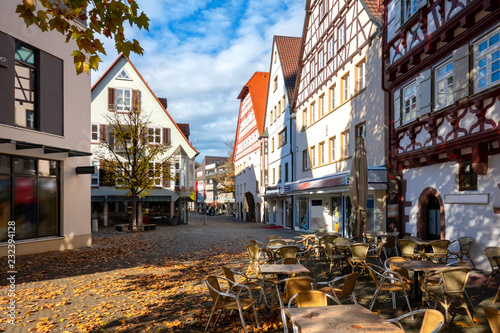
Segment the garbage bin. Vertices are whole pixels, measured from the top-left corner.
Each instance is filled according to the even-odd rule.
[[[98,219],[92,219],[91,224],[91,231],[94,232],[98,232]]]

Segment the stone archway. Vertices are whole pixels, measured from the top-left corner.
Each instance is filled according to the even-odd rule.
[[[445,215],[444,202],[439,192],[430,186],[422,191],[418,201],[417,224],[417,236],[425,240],[429,239],[429,220],[437,219],[436,223],[439,228],[439,239],[445,239]],[[432,216],[429,216],[430,212],[434,211],[437,213]]]

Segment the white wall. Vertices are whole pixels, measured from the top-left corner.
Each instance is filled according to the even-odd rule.
[[[410,222],[406,224],[406,231],[416,235],[417,228],[416,224],[418,208],[418,200],[423,190],[428,187],[432,187],[439,192],[445,203],[445,221],[446,239],[453,240],[465,236],[473,237],[476,241],[471,250],[476,267],[489,271],[490,267],[483,253],[483,249],[488,246],[499,246],[500,232],[499,216],[493,213],[493,207],[500,207],[500,190],[497,185],[500,181],[500,174],[497,170],[500,166],[500,155],[489,156],[488,174],[484,176],[478,174],[478,191],[458,191],[458,163],[452,162],[405,170],[404,177],[407,181],[407,187],[406,200],[412,203],[411,207],[406,208],[406,213],[409,217]],[[488,204],[446,204],[446,194],[459,194],[465,196],[469,194],[489,194]]]

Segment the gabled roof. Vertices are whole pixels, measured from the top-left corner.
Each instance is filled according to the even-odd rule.
[[[129,62],[132,67],[135,71],[144,84],[148,89],[152,95],[154,97],[165,113],[176,127],[184,138],[190,147],[195,151],[196,155],[200,154],[191,144],[184,134],[184,132],[180,129],[178,125],[169,114],[166,109],[144,79],[131,60],[122,53],[121,53],[109,68],[105,72],[95,83],[90,90],[93,91],[107,74],[116,66],[120,59],[123,58],[128,62]]]
[[[275,36],[274,38],[279,56],[286,88],[287,93],[289,102],[293,100],[294,91],[298,69],[300,50],[302,39],[301,37],[279,36]]]
[[[264,127],[265,111],[269,78],[269,72],[255,72],[251,79],[245,84],[237,98],[242,100],[245,97],[246,93],[250,93],[251,98],[259,135],[262,134]]]

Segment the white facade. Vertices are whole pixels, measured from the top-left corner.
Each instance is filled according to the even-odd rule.
[[[14,221],[16,232],[16,255],[78,248],[91,245],[90,189],[88,185],[90,181],[90,175],[76,174],[75,169],[80,166],[90,166],[90,156],[83,156],[90,151],[90,141],[87,126],[90,122],[90,78],[87,74],[76,75],[72,53],[76,46],[72,41],[65,43],[65,37],[57,32],[42,32],[36,27],[27,28],[23,20],[15,11],[19,1],[7,0],[0,3],[0,57],[8,65],[0,64],[0,76],[2,80],[0,115],[14,118],[14,104],[9,104],[10,99],[15,94],[5,97],[4,93],[14,92],[14,77],[9,74],[10,70],[17,70],[18,59],[14,54],[14,45],[23,45],[34,52],[40,60],[33,68],[36,76],[41,79],[41,85],[35,88],[34,99],[40,103],[46,103],[48,99],[61,101],[61,114],[56,118],[45,119],[46,115],[42,105],[35,106],[34,128],[19,123],[20,114],[16,114],[15,122],[11,123],[2,118],[0,126],[0,137],[11,141],[0,145],[2,189],[3,194],[0,204],[0,229],[2,241],[0,245],[0,256],[7,256],[7,221]],[[48,59],[58,64],[57,71],[47,77],[43,71],[52,70],[41,60]],[[60,84],[60,90],[53,96],[44,95],[44,91]],[[61,124],[56,131],[42,129],[51,122]],[[56,164],[59,171],[45,169],[47,161]],[[20,157],[25,167],[20,175],[18,167],[19,161]],[[14,199],[10,198],[9,186],[14,185]],[[21,149],[20,143],[32,145],[31,149]],[[34,181],[41,186],[35,187],[25,187]],[[15,99],[18,106],[20,97],[16,89]],[[36,191],[31,194],[18,191],[32,191]],[[50,191],[45,197],[40,193]],[[48,208],[49,204],[53,205],[53,210]],[[18,202],[22,197],[24,204]]]
[[[295,110],[296,114],[297,134],[295,150],[296,157],[297,181],[286,186],[294,196],[294,228],[298,230],[310,230],[324,229],[351,235],[349,220],[351,210],[348,181],[356,137],[365,138],[369,176],[366,231],[385,231],[387,175],[387,159],[385,95],[381,88],[381,58],[380,21],[370,14],[362,0],[354,1],[344,12],[345,1],[308,2],[304,31],[304,50],[301,57],[300,77],[297,82]],[[320,7],[327,3],[329,7],[324,10]]]
[[[158,218],[176,219],[175,223],[187,223],[187,199],[194,190],[195,175],[194,158],[198,153],[192,146],[156,96],[142,78],[133,64],[121,54],[116,61],[92,88],[92,125],[91,130],[93,134],[92,148],[95,152],[99,147],[100,140],[109,140],[109,129],[102,131],[108,123],[105,116],[117,112],[128,112],[120,110],[120,103],[117,97],[114,109],[110,111],[109,103],[110,95],[109,89],[113,89],[116,95],[123,90],[124,96],[130,96],[130,100],[123,103],[128,103],[130,108],[133,94],[137,91],[139,96],[140,112],[148,116],[149,128],[156,130],[157,139],[155,143],[170,145],[170,147],[164,156],[158,158],[158,162],[162,162],[166,158],[173,156],[170,172],[170,180],[161,179],[155,188],[150,190],[139,206],[139,222],[142,222],[143,215],[159,223],[166,222]],[[127,191],[111,186],[92,183],[92,195],[94,204],[93,213],[104,225],[108,225],[110,219],[115,223],[122,222],[123,217],[127,215],[126,208],[116,203],[116,197],[125,197]],[[114,211],[116,218],[111,218]],[[99,137],[107,134],[107,138]],[[95,163],[99,163],[94,156]]]

